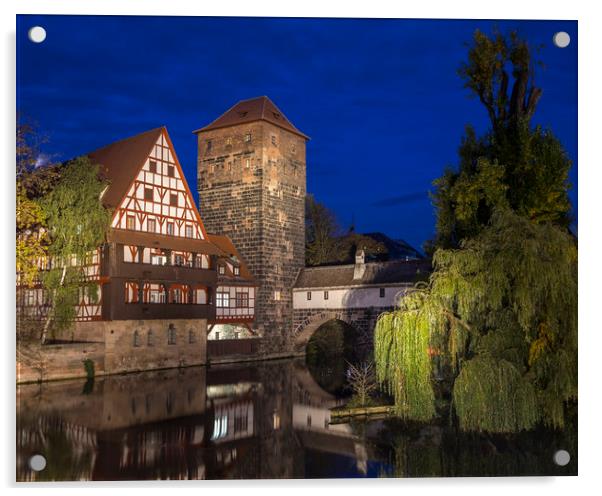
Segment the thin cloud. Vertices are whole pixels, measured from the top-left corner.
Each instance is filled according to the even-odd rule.
[[[417,201],[425,199],[428,199],[428,191],[420,191],[392,197],[386,198],[372,203],[371,206],[376,207],[388,207],[400,205]]]

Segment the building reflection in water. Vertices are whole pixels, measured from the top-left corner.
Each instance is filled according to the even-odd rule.
[[[97,378],[93,386],[77,381],[25,385],[18,388],[18,404],[17,479],[22,481],[45,480],[205,479],[242,478],[285,478],[306,477],[305,449],[347,454],[354,457],[357,452],[349,426],[329,426],[329,408],[341,402],[317,385],[301,361],[282,361],[239,366],[200,367]],[[28,468],[28,459],[38,452],[49,460],[46,469],[38,474]]]
[[[18,388],[17,442],[17,481],[70,480],[234,479],[393,476],[526,475],[556,475],[576,473],[576,464],[561,468],[553,466],[551,452],[561,445],[576,451],[576,429],[564,433],[534,432],[511,437],[469,436],[435,425],[409,427],[394,421],[376,421],[354,424],[330,424],[330,408],[341,404],[341,400],[320,387],[301,360],[286,360],[242,365],[203,367],[141,373],[101,378],[92,383],[72,381],[25,385]],[[28,459],[38,452],[47,458],[47,467],[39,474],[29,469]]]

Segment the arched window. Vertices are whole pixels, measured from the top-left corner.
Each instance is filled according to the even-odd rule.
[[[147,335],[147,345],[150,346],[154,346],[154,337],[152,329],[149,329]]]
[[[173,324],[170,324],[168,328],[168,344],[171,345],[175,345],[176,343],[176,330]]]
[[[135,347],[139,347],[140,345],[140,336],[138,330],[136,330],[134,331],[133,340],[133,346]]]

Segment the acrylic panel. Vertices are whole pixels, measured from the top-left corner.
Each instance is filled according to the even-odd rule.
[[[17,338],[17,481],[172,480],[577,475],[577,21],[18,15],[17,20],[16,292]]]

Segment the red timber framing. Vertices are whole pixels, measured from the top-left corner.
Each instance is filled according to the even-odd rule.
[[[66,261],[69,266],[79,268],[81,272],[81,281],[90,285],[79,288],[78,295],[78,303],[76,307],[76,321],[83,321],[102,320],[102,286],[109,280],[101,275],[101,264],[102,254],[100,248],[89,253],[82,262],[74,256]],[[39,275],[30,288],[19,284],[19,275],[17,275],[17,317],[35,320],[42,320],[47,316],[50,306],[46,291],[42,286]],[[43,257],[38,260],[38,268],[41,274],[49,269],[63,267],[62,263],[49,257]]]
[[[208,239],[205,230],[171,141],[165,129],[161,129],[158,139],[145,158],[120,204],[115,210],[111,224],[113,228],[148,232],[169,236],[184,237],[201,240]]]

